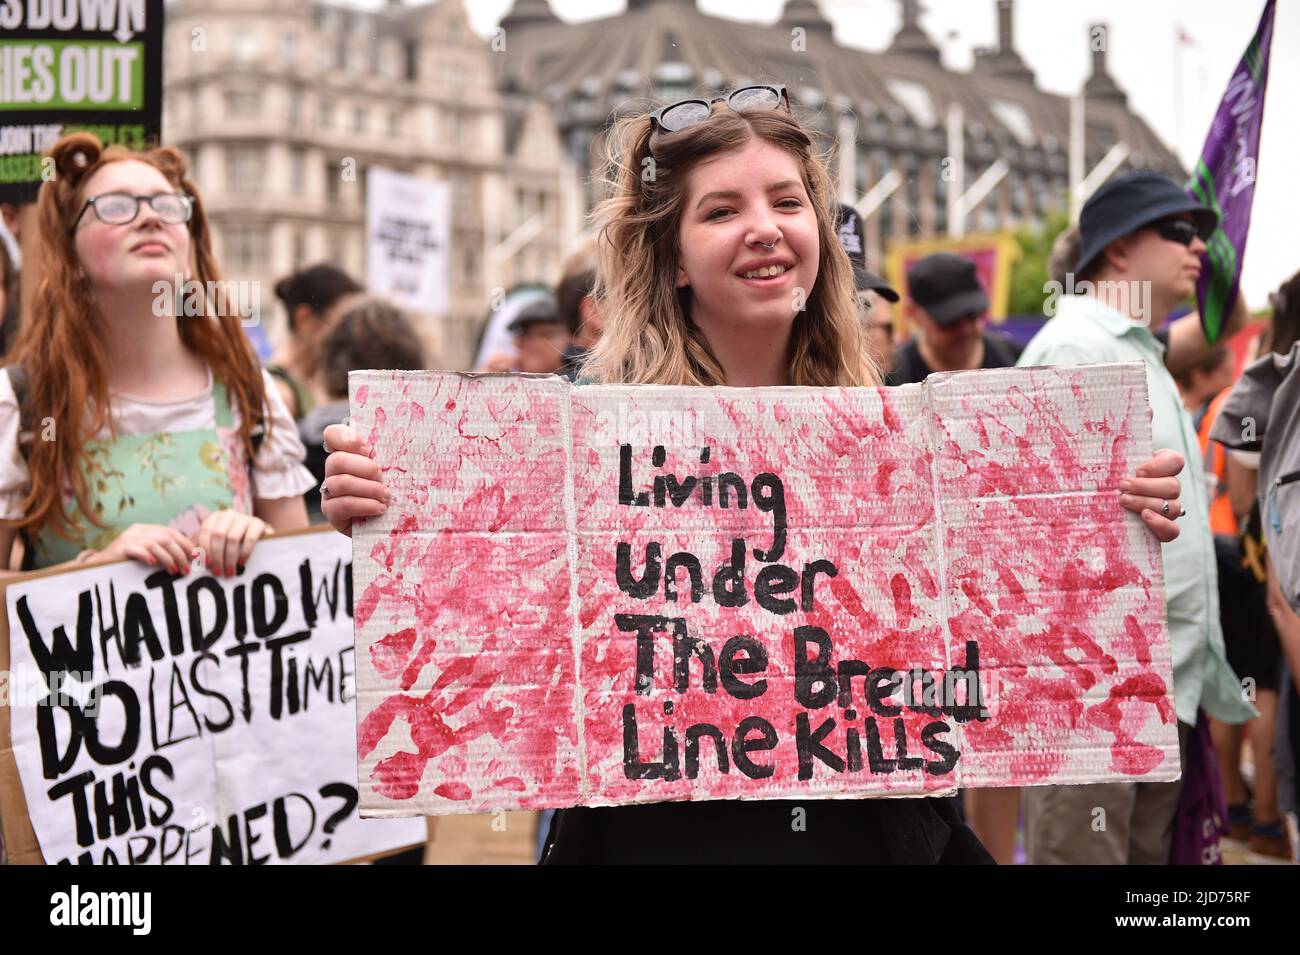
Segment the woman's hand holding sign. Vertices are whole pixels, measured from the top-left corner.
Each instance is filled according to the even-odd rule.
[[[1186,512],[1179,501],[1181,486],[1176,476],[1182,471],[1185,463],[1183,456],[1175,451],[1165,449],[1157,452],[1153,458],[1140,465],[1135,476],[1121,480],[1120,485],[1122,506],[1140,515],[1151,532],[1163,543],[1171,542],[1179,536],[1179,527],[1173,522]]]
[[[353,520],[384,514],[391,494],[382,484],[380,468],[372,458],[373,452],[357,434],[343,425],[330,425],[324,432],[325,447],[331,452],[327,455],[325,471],[326,477],[321,489],[322,513],[334,528],[347,536],[351,536]]]

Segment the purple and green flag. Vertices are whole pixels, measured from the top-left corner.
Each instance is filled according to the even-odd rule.
[[[1198,308],[1207,341],[1216,342],[1237,298],[1243,257],[1249,227],[1257,172],[1260,136],[1276,0],[1267,0],[1256,32],[1232,76],[1209,131],[1200,158],[1186,189],[1219,214],[1220,222],[1207,244],[1197,288]]]

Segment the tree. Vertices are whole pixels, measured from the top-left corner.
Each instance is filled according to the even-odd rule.
[[[1069,216],[1065,210],[1050,210],[1045,214],[1043,226],[1036,228],[1023,228],[1016,233],[1016,238],[1021,248],[1021,256],[1012,267],[1010,290],[1009,313],[1013,315],[1043,315],[1043,303],[1048,296],[1043,287],[1049,281],[1048,263],[1053,245],[1058,237],[1069,225]]]

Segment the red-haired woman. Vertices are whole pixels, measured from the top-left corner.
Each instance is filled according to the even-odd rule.
[[[239,314],[216,314],[203,290],[220,281],[204,209],[180,153],[168,147],[138,153],[101,145],[94,136],[81,132],[61,139],[51,150],[56,172],[37,197],[37,249],[26,275],[34,284],[33,304],[0,377],[0,566],[8,569],[15,536],[24,540],[23,570],[81,562],[94,558],[130,558],[183,575],[198,555],[217,576],[238,573],[258,540],[272,531],[307,526],[302,494],[313,482],[292,420],[242,333]]]

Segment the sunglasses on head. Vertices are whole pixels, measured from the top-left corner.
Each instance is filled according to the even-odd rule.
[[[784,84],[746,86],[731,92],[708,99],[687,99],[665,106],[651,116],[660,131],[668,133],[677,132],[699,124],[708,119],[713,105],[724,101],[733,111],[740,112],[752,109],[776,109],[783,105],[789,112],[789,99]]]
[[[1199,234],[1199,229],[1196,223],[1190,220],[1179,218],[1168,218],[1152,223],[1150,227],[1163,239],[1177,243],[1188,247]]]

